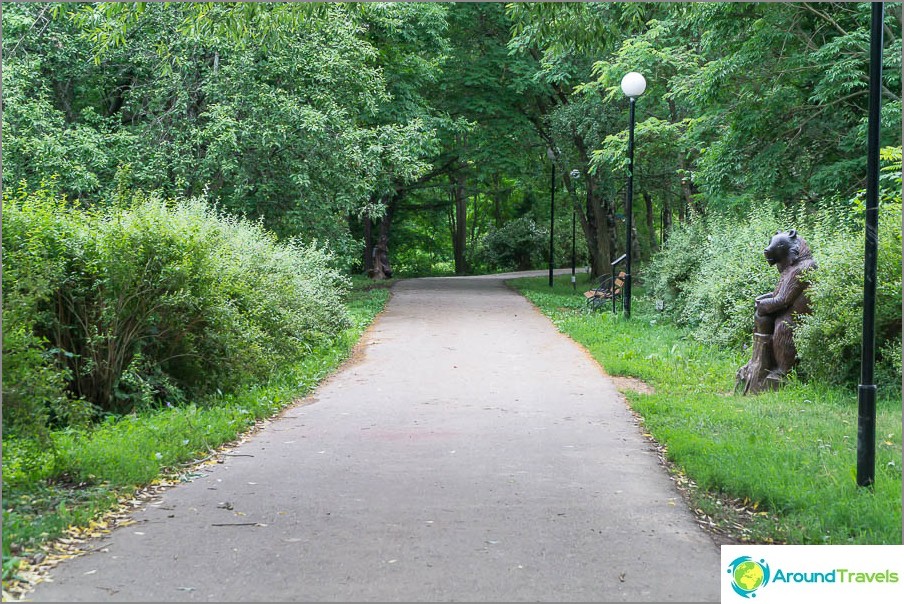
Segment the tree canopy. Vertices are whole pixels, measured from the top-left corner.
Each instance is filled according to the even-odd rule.
[[[628,104],[618,84],[628,70],[644,73],[649,88],[638,101],[636,189],[642,200],[637,252],[648,257],[666,237],[672,221],[712,211],[743,211],[753,205],[789,206],[801,202],[814,208],[851,197],[864,185],[869,9],[865,3],[96,3],[3,4],[3,182],[36,185],[54,175],[59,191],[87,206],[112,202],[121,191],[133,188],[182,196],[203,195],[226,210],[258,219],[281,236],[327,241],[348,266],[385,275],[394,262],[405,272],[481,269],[481,240],[510,220],[527,216],[536,225],[549,220],[549,148],[555,152],[560,202],[577,213],[586,245],[582,254],[597,274],[622,249]],[[901,3],[886,3],[883,105],[883,146],[901,145]]]

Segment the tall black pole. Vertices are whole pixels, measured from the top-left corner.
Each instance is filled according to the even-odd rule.
[[[549,251],[549,287],[553,287],[553,274],[554,252],[554,244],[553,240],[554,232],[554,214],[555,180],[555,164],[553,160],[551,172],[551,193],[550,216],[550,228]]]
[[[632,242],[633,220],[633,183],[634,161],[634,139],[635,105],[636,101],[635,97],[630,97],[628,154],[629,158],[629,175],[627,188],[626,211],[626,273],[624,287],[624,312],[626,318],[630,317],[631,308],[632,274]]]
[[[572,218],[572,239],[571,262],[571,282],[574,290],[576,290],[576,249],[575,245],[576,235],[576,211],[573,207]]]
[[[883,44],[883,26],[884,2],[873,2],[872,8],[870,62],[869,106],[865,235],[864,288],[861,363],[861,382],[858,389],[857,481],[858,486],[871,486],[875,479],[875,436],[877,387],[874,382],[875,344],[875,301],[877,268],[879,155],[880,133],[880,108]]]

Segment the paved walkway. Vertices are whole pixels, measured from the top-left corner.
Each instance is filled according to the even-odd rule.
[[[250,457],[230,457],[193,482],[167,491],[161,502],[135,515],[138,524],[117,530],[106,540],[106,550],[72,560],[55,569],[52,583],[40,584],[30,600],[56,601],[717,601],[720,575],[718,547],[696,525],[614,387],[585,354],[499,278],[414,279],[397,283],[389,307],[366,335],[362,358],[322,385],[309,400],[294,407],[234,452]]]

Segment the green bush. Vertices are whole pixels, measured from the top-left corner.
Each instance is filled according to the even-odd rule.
[[[699,272],[703,257],[700,243],[706,240],[706,224],[702,219],[684,224],[673,230],[660,252],[652,257],[641,275],[651,294],[663,301],[667,309],[677,315],[687,304],[687,296],[685,292],[689,291],[691,279]]]
[[[491,271],[500,270],[528,270],[542,263],[548,248],[549,231],[541,227],[528,217],[522,217],[507,222],[503,227],[493,230],[482,238],[475,253],[476,261]]]
[[[62,361],[62,351],[51,346],[46,334],[50,333],[54,324],[52,308],[56,289],[64,282],[65,266],[62,249],[73,234],[66,221],[60,218],[68,212],[64,204],[52,196],[53,181],[31,195],[32,207],[28,220],[21,220],[17,202],[29,198],[29,193],[23,189],[4,195],[3,232],[2,308],[3,404],[5,431],[19,432],[38,438],[41,447],[45,442],[43,430],[50,420],[80,424],[91,410],[83,401],[73,399],[66,391],[67,380],[72,376]]]
[[[128,203],[106,208],[79,209],[43,190],[32,192],[21,190],[4,198],[4,361],[9,347],[20,370],[4,375],[4,397],[36,387],[38,358],[51,357],[42,367],[54,375],[58,394],[62,380],[68,383],[69,401],[84,399],[106,412],[125,413],[140,405],[171,404],[264,377],[281,365],[298,358],[349,325],[342,301],[344,278],[330,266],[330,254],[314,244],[305,246],[295,241],[280,242],[262,226],[219,213],[200,199],[168,201],[137,195]],[[48,395],[27,397],[32,407],[53,408]]]
[[[686,228],[676,229],[661,252],[655,256],[645,271],[653,294],[664,301],[682,323],[693,327],[695,337],[701,341],[722,346],[739,346],[749,341],[753,327],[753,300],[757,295],[772,291],[779,274],[766,263],[762,252],[776,231],[794,227],[785,224],[770,212],[755,209],[739,220],[733,217],[716,215],[690,223]]]
[[[837,230],[820,234],[818,253],[813,254],[819,263],[819,269],[812,274],[810,296],[813,308],[812,314],[801,318],[795,337],[802,368],[811,378],[828,383],[854,382],[859,376],[861,354],[864,253],[864,234],[861,228],[850,232]],[[887,387],[901,388],[902,275],[901,203],[887,203],[881,207],[878,240],[876,310],[877,380]]]
[[[707,343],[738,348],[749,344],[753,327],[753,301],[756,295],[773,290],[779,274],[764,261],[762,251],[776,231],[796,228],[810,245],[819,268],[809,273],[812,314],[801,317],[795,334],[801,373],[815,380],[831,383],[854,382],[859,367],[862,324],[863,245],[863,217],[862,198],[846,202],[826,205],[815,211],[802,206],[777,211],[756,207],[740,217],[716,214],[694,220],[674,231],[663,250],[642,271],[652,295],[664,301],[672,318],[693,328],[694,338]],[[876,320],[878,379],[891,388],[901,388],[901,267],[902,263],[900,149],[887,149],[882,152],[886,161],[880,217]]]

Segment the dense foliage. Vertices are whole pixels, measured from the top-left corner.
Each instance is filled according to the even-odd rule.
[[[254,326],[235,318],[236,295],[208,274],[213,242],[172,232],[208,204],[261,223],[306,258],[327,259],[307,246],[318,241],[330,248],[336,266],[373,275],[457,273],[543,266],[547,260],[550,188],[556,188],[555,264],[569,264],[571,209],[579,226],[578,260],[600,275],[625,248],[626,102],[618,83],[627,70],[644,72],[649,87],[638,100],[633,253],[654,263],[637,271],[704,340],[743,347],[750,327],[749,298],[768,289],[773,276],[755,254],[768,234],[793,222],[808,234],[823,269],[814,279],[815,312],[800,331],[804,371],[824,376],[855,347],[856,320],[833,321],[819,309],[851,297],[858,263],[849,201],[864,184],[869,5],[837,3],[646,3],[180,3],[11,4],[3,4],[3,179],[7,189],[21,185],[3,219],[10,240],[3,282],[16,285],[4,310],[10,400],[64,423],[90,415],[91,405],[121,411],[148,400],[164,401],[264,371],[298,345],[296,333],[330,332],[313,299],[302,315],[313,325],[297,325],[288,305],[275,318],[243,301]],[[882,144],[900,146],[901,4],[886,3]],[[894,219],[883,221],[882,358],[895,357]],[[153,271],[156,302],[120,297]],[[233,353],[242,339],[248,348],[239,368],[208,360]],[[160,199],[199,198],[205,202],[136,201],[136,190],[153,191]],[[54,310],[52,300],[63,282],[72,301]],[[221,338],[199,327],[210,322],[231,325]],[[78,204],[63,204],[41,184],[53,178],[55,191]],[[270,249],[251,247],[259,265],[267,266]],[[184,332],[177,342],[164,344],[152,329],[164,334]],[[147,250],[154,241],[155,252],[122,256],[128,245]],[[278,279],[255,284],[272,294]],[[110,216],[129,217],[115,230]],[[212,209],[207,221],[228,220]],[[173,263],[179,273],[154,272]],[[262,229],[255,235],[278,247]],[[218,307],[221,293],[233,306]]]
[[[627,102],[617,84],[628,70],[644,72],[649,88],[637,101],[636,253],[647,259],[668,235],[673,222],[723,209],[804,202],[811,209],[851,197],[864,183],[869,3],[294,3],[4,4],[4,183],[26,180],[33,189],[54,173],[67,196],[99,204],[121,185],[161,191],[165,197],[206,193],[228,210],[257,219],[282,236],[327,240],[350,268],[372,271],[375,258],[423,273],[442,266],[466,273],[483,235],[525,214],[539,224],[548,224],[549,150],[555,152],[559,213],[576,206],[584,250],[596,274],[624,250]],[[901,95],[901,3],[886,3],[883,145],[900,143]]]
[[[620,216],[626,177],[627,101],[619,86],[623,74],[637,70],[646,76],[648,87],[637,100],[635,201],[646,201],[645,216],[637,218],[641,255],[655,249],[657,225],[667,236],[671,222],[713,211],[805,203],[810,210],[848,198],[864,186],[870,4],[864,3],[514,3],[509,10],[515,23],[512,48],[538,57],[541,69],[536,74],[556,92],[544,103],[545,137],[569,163],[590,172],[582,224],[597,268],[625,243]],[[882,145],[898,146],[901,139],[901,3],[886,3],[882,114]]]
[[[264,220],[267,227],[284,236],[329,239],[339,251],[354,254],[346,217],[362,210],[390,173],[405,181],[426,168],[420,156],[433,138],[428,126],[415,118],[390,122],[378,119],[391,99],[378,48],[366,39],[365,30],[380,25],[387,28],[418,15],[381,7],[365,8],[329,4],[291,19],[278,7],[248,8],[242,5],[156,4],[141,5],[4,4],[4,149],[3,178],[6,183],[28,182],[33,189],[46,177],[57,173],[61,192],[94,205],[110,198],[117,187],[132,186],[161,191],[164,196],[207,194],[228,210]],[[270,38],[271,44],[260,45],[236,33],[247,27]],[[223,26],[198,27],[197,22]]]
[[[749,344],[753,327],[753,301],[756,296],[773,290],[779,274],[765,262],[762,251],[776,231],[794,228],[807,240],[819,267],[808,275],[813,314],[802,318],[795,336],[803,374],[822,383],[854,382],[859,369],[862,316],[864,253],[863,202],[859,196],[849,202],[827,206],[815,212],[801,206],[786,208],[754,208],[741,215],[717,212],[695,220],[675,231],[663,250],[646,266],[645,275],[652,294],[665,302],[669,314],[684,324],[694,327],[695,338],[706,343],[737,348]],[[877,302],[877,341],[880,378],[886,387],[900,389],[901,375],[902,240],[901,235],[901,163],[900,147],[883,150],[886,164],[880,213]]]
[[[4,194],[3,282],[4,428],[39,428],[48,421],[65,425],[96,411],[122,413],[141,407],[177,404],[189,397],[230,389],[252,378],[260,379],[338,333],[347,323],[341,300],[344,279],[331,266],[326,250],[290,239],[281,243],[260,225],[225,215],[200,198],[171,202],[139,195],[116,206],[81,209],[45,188],[33,191],[23,188]]]
[[[494,230],[484,236],[478,249],[478,258],[492,271],[528,270],[533,267],[539,265],[544,257],[544,245],[548,245],[549,236],[548,229],[541,228],[530,218],[523,217],[508,222],[503,227]]]

